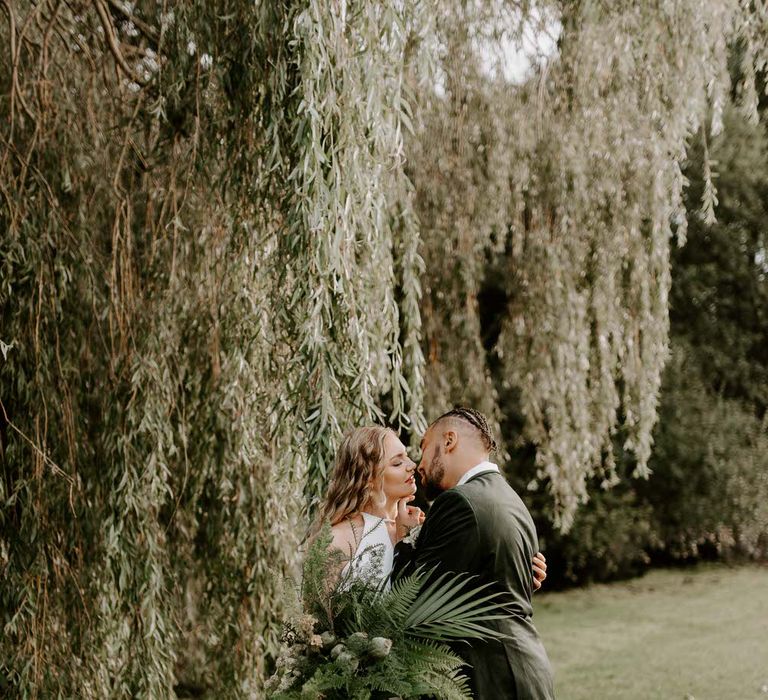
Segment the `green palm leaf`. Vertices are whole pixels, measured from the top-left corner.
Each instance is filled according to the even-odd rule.
[[[447,612],[491,585],[487,584],[468,590],[459,596],[459,591],[474,577],[464,577],[456,575],[450,578],[450,574],[445,573],[424,590],[415,607],[411,609],[409,616],[406,621],[408,625],[418,624],[426,620],[438,610]],[[492,594],[483,599],[489,600],[498,596],[498,594]]]
[[[451,620],[446,620],[440,622],[409,629],[408,633],[412,636],[439,641],[467,641],[471,639],[481,640],[496,639],[506,639],[507,635],[480,624],[468,623],[461,623]]]
[[[507,638],[504,634],[490,628],[485,623],[509,617],[505,603],[501,602],[502,593],[486,593],[490,583],[469,588],[471,578],[461,574],[443,574],[424,590],[413,603],[404,622],[404,628],[410,635],[441,640]],[[418,571],[413,575],[423,581],[428,576],[423,572]]]
[[[425,617],[446,604],[451,600],[452,594],[456,595],[461,587],[457,587],[452,590],[450,585],[444,585],[443,582],[449,577],[449,573],[444,573],[423,590],[420,597],[418,598],[407,619],[405,624],[419,624],[421,616]],[[423,581],[428,578],[426,573],[417,572]]]

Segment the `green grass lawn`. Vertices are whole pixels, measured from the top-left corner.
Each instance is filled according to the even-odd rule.
[[[564,592],[536,594],[534,618],[555,669],[557,700],[768,700],[768,567],[757,566],[734,568],[708,566],[690,570],[658,570],[631,581]]]

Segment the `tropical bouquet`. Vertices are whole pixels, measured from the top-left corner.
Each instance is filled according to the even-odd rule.
[[[471,699],[467,676],[462,673],[463,660],[450,648],[449,643],[504,637],[501,633],[489,628],[486,623],[508,616],[498,593],[489,593],[486,586],[472,586],[472,577],[449,575],[434,576],[433,572],[421,570],[395,581],[390,590],[383,585],[373,586],[359,578],[342,577],[336,584],[329,583],[328,572],[338,565],[328,547],[331,537],[328,527],[315,539],[306,556],[301,592],[303,611],[285,623],[282,648],[276,662],[275,672],[267,682],[267,697],[276,700],[360,700],[435,696],[449,700]]]

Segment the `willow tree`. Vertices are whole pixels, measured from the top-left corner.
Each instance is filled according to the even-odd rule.
[[[301,538],[342,431],[361,422],[384,421],[409,432],[423,430],[422,394],[433,408],[464,394],[500,418],[480,341],[476,294],[485,255],[503,256],[509,267],[511,310],[499,347],[509,381],[519,386],[532,440],[567,524],[588,473],[603,467],[620,406],[643,466],[666,341],[667,247],[682,185],[678,170],[686,136],[725,86],[725,44],[744,27],[746,44],[763,50],[765,33],[748,6],[720,0],[695,13],[681,2],[637,9],[633,3],[526,4],[335,1],[185,3],[3,0],[1,29],[0,256],[2,466],[0,489],[1,663],[4,695],[31,697],[172,697],[182,683],[206,684],[229,696],[257,696]],[[518,42],[530,21],[551,16],[562,25],[558,53],[533,81],[514,87],[491,75],[484,62],[503,33]]]
[[[558,525],[567,528],[579,503],[587,499],[586,479],[600,473],[606,486],[614,482],[613,443],[621,432],[625,449],[635,452],[638,475],[646,475],[661,378],[668,351],[669,245],[685,241],[684,179],[681,173],[687,139],[700,128],[718,133],[725,96],[731,88],[727,67],[729,45],[740,44],[744,58],[741,83],[737,87],[747,119],[756,119],[755,71],[766,68],[768,16],[761,3],[717,2],[701,6],[683,2],[642,3],[600,1],[568,3],[446,3],[437,23],[439,88],[427,104],[422,128],[408,152],[426,260],[425,343],[428,367],[428,408],[434,412],[452,400],[483,401],[498,417],[511,407],[495,404],[486,356],[478,331],[477,292],[489,263],[506,277],[508,313],[494,350],[504,384],[517,389],[525,422],[523,439],[535,444],[539,477],[552,492]],[[534,67],[528,80],[512,81],[499,69],[512,47],[521,50],[547,34],[556,36],[556,50],[529,57]],[[708,164],[702,215],[711,219],[716,198]]]
[[[310,506],[323,486],[329,459],[343,429],[361,422],[385,420],[402,429],[421,429],[417,231],[403,170],[402,136],[410,105],[403,80],[405,21],[400,10],[370,2],[347,7],[323,2],[138,4],[52,1],[4,3],[2,74],[1,222],[3,463],[0,557],[3,636],[0,647],[4,695],[32,697],[172,697],[177,683],[205,683],[228,694],[252,696],[258,689],[285,595],[283,577],[293,569],[304,528],[302,490]]]

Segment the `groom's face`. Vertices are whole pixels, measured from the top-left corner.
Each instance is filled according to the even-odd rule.
[[[435,500],[445,489],[443,483],[445,475],[445,467],[439,437],[431,434],[434,431],[428,430],[421,443],[422,455],[421,460],[417,469],[420,475],[424,498],[429,501]]]

